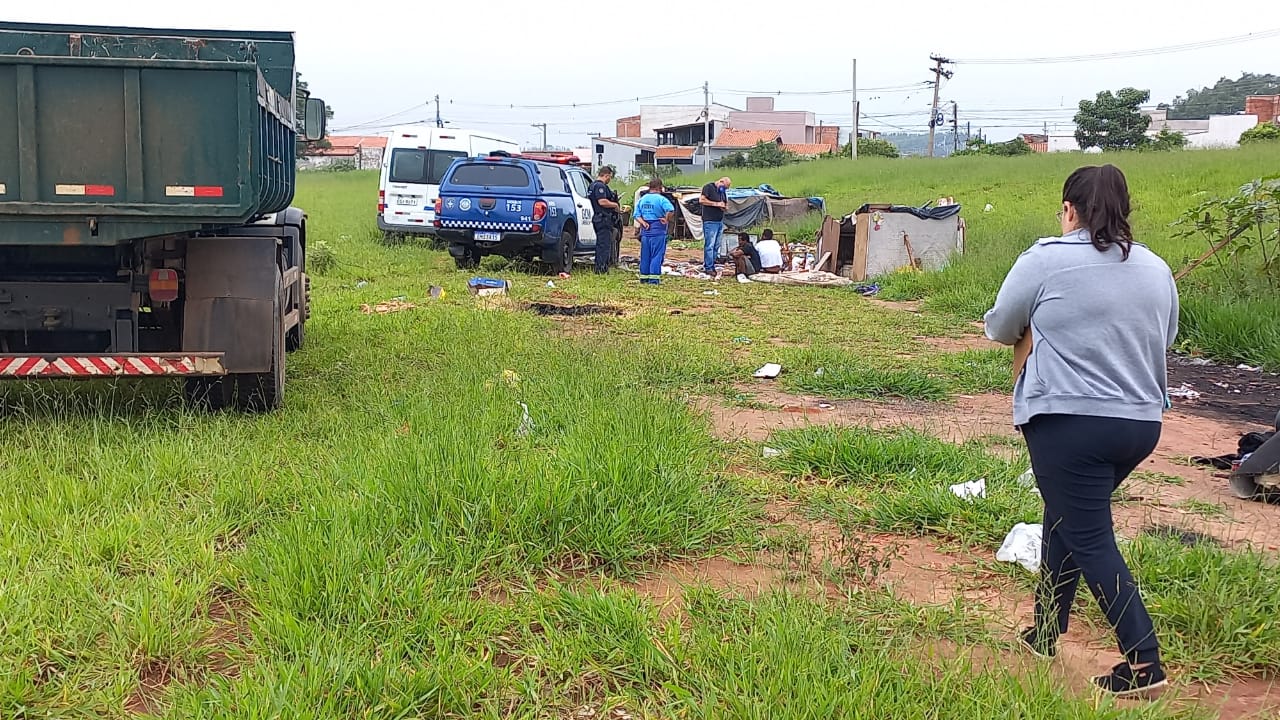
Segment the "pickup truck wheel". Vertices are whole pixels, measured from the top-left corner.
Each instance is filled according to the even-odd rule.
[[[244,373],[236,376],[236,394],[239,408],[247,412],[258,413],[271,412],[281,407],[283,400],[285,377],[285,333],[283,327],[283,303],[279,277],[277,274],[277,291],[273,306],[275,325],[272,341],[270,370],[262,373]]]
[[[574,254],[576,247],[576,235],[573,231],[566,230],[562,235],[555,262],[552,265],[553,271],[557,273],[569,273],[572,268]]]
[[[468,270],[476,268],[480,263],[480,255],[473,250],[467,249],[461,257],[455,257],[455,264],[458,270]]]
[[[221,412],[231,405],[234,395],[234,380],[227,376],[217,376],[215,377],[196,377],[186,378],[184,382],[184,398],[188,407],[194,410],[209,412]]]

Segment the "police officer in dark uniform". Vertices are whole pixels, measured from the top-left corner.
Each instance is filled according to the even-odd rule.
[[[619,196],[608,186],[614,177],[614,168],[604,165],[598,172],[596,181],[591,184],[588,194],[593,210],[593,226],[596,236],[594,264],[595,272],[599,274],[606,274],[615,260],[615,249],[620,238],[622,206],[619,202]]]

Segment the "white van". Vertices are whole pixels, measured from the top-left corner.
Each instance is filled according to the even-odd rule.
[[[434,235],[434,204],[439,192],[439,182],[454,159],[486,155],[494,151],[519,152],[519,142],[490,132],[438,127],[418,124],[396,127],[390,132],[382,163],[379,188],[377,226],[385,234]]]

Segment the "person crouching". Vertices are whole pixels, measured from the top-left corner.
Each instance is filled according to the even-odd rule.
[[[673,219],[675,207],[663,194],[664,185],[661,179],[655,178],[649,182],[648,191],[637,203],[635,215],[640,228],[640,283],[659,285],[666,251],[668,228]]]

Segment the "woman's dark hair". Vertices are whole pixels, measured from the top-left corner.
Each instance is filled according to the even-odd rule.
[[[1112,164],[1081,167],[1069,176],[1063,187],[1063,201],[1071,203],[1079,218],[1081,227],[1089,231],[1092,243],[1097,250],[1104,252],[1114,245],[1120,247],[1123,259],[1128,259],[1133,241],[1131,229],[1128,219],[1130,212],[1130,198],[1126,180],[1122,172]]]
[[[750,242],[750,235],[745,232],[740,232],[738,235],[738,239],[740,243],[745,242]]]

